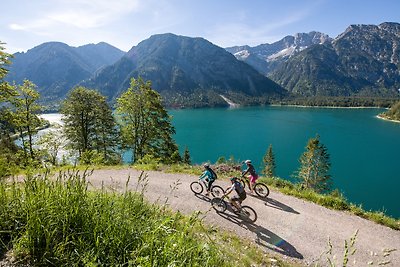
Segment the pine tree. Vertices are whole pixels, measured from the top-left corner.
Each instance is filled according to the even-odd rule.
[[[299,160],[301,165],[298,171],[298,177],[302,182],[302,187],[312,189],[318,192],[325,192],[330,190],[331,184],[331,176],[329,175],[330,163],[330,157],[325,146],[321,143],[319,139],[319,134],[314,138],[309,139],[308,143],[306,147],[306,151],[302,154]]]
[[[190,154],[188,148],[189,147],[185,147],[184,153],[183,156],[183,163],[190,165],[191,165],[191,159]]]
[[[266,177],[274,177],[275,175],[275,171],[276,167],[275,158],[272,147],[272,144],[270,144],[266,153],[264,157],[263,158],[264,167],[263,172]]]

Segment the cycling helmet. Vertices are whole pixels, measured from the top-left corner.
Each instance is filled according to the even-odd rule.
[[[232,177],[231,176],[230,181],[236,181],[238,179],[236,177]]]
[[[208,168],[210,167],[210,164],[209,163],[205,163],[204,162],[203,167]]]
[[[245,160],[246,165],[247,164],[251,163],[251,160]]]

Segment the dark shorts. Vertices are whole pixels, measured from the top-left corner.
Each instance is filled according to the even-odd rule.
[[[246,199],[246,193],[238,195],[234,195],[231,199],[233,201],[237,201],[241,203],[242,201]]]

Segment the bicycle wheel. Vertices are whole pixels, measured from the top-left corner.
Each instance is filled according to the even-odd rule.
[[[254,187],[254,190],[257,195],[261,197],[265,197],[264,198],[268,196],[270,192],[268,187],[265,184],[261,183],[256,183]]]
[[[254,209],[248,206],[242,206],[241,210],[239,214],[241,218],[245,221],[250,222],[255,222],[257,219],[257,214]]]
[[[201,194],[203,191],[203,186],[197,181],[195,181],[191,183],[190,186],[191,191],[196,194]]]
[[[222,197],[224,194],[224,189],[221,187],[217,185],[215,186],[213,186],[211,190],[211,193],[213,197]]]
[[[218,212],[223,212],[227,209],[227,205],[225,201],[221,198],[217,197],[211,200],[211,204],[214,209]]]

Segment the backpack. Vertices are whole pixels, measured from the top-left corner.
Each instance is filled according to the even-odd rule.
[[[211,173],[214,180],[218,179],[217,178],[217,174],[210,168],[209,170]]]

